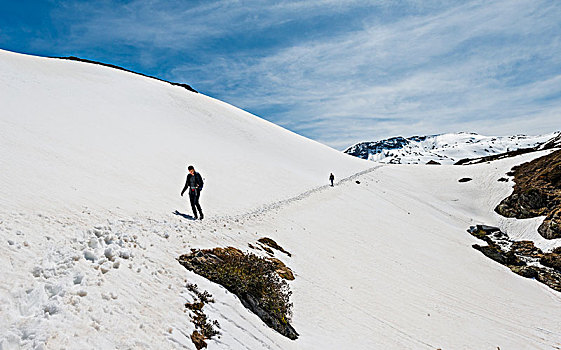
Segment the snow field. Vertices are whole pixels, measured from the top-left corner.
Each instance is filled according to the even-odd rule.
[[[33,57],[0,51],[0,158],[7,170],[0,173],[0,263],[3,267],[0,288],[0,349],[35,349],[194,348],[189,338],[193,328],[183,305],[194,297],[184,286],[190,282],[211,293],[217,302],[204,306],[208,317],[220,323],[222,336],[209,342],[209,349],[497,349],[548,349],[561,346],[560,294],[535,281],[521,278],[470,247],[478,241],[465,231],[476,222],[498,226],[515,239],[531,239],[544,250],[559,245],[558,240],[544,241],[533,228],[539,219],[520,221],[501,218],[492,211],[495,205],[511,192],[512,182],[497,182],[512,166],[540,155],[531,154],[486,164],[463,166],[377,165],[351,157],[301,137],[212,98],[128,73],[88,64]],[[293,324],[301,336],[295,343],[272,331],[226,290],[186,270],[174,259],[193,248],[236,247],[247,251],[260,237],[270,237],[293,255],[274,254],[295,272],[296,280],[289,283],[293,292],[294,311]],[[206,180],[201,200],[206,220],[193,222],[173,213],[190,214],[188,199],[179,197],[189,163],[194,164]],[[329,172],[336,174],[336,187],[327,186]],[[457,183],[460,177],[471,177],[471,182]]]
[[[1,343],[5,347],[73,347],[78,344],[84,348],[144,347],[151,348],[192,348],[189,338],[192,328],[182,305],[193,298],[184,286],[188,281],[212,293],[217,303],[205,305],[205,312],[222,326],[222,336],[210,342],[210,348],[257,349],[321,348],[326,349],[357,348],[548,348],[561,342],[556,307],[561,300],[559,294],[536,282],[519,277],[470,248],[477,241],[465,231],[471,224],[482,223],[501,226],[501,219],[492,212],[493,205],[508,194],[510,185],[495,181],[522,158],[464,167],[380,166],[336,184],[335,188],[323,186],[290,200],[266,205],[245,215],[226,215],[199,222],[168,214],[161,217],[103,218],[87,211],[65,219],[42,215],[17,214],[5,215],[0,231],[12,242],[1,246],[2,264],[17,267],[8,279],[16,285],[0,289],[7,317],[1,327],[9,331]],[[275,255],[293,269],[297,279],[290,284],[293,291],[294,325],[301,336],[296,342],[291,342],[268,328],[226,290],[185,270],[174,259],[192,247],[203,248],[231,245],[245,250],[263,236],[272,238],[293,254],[291,258],[279,252]],[[471,182],[458,184],[457,179],[466,176],[473,177]],[[128,260],[120,256],[121,251],[131,252]],[[111,267],[104,274],[103,266]]]

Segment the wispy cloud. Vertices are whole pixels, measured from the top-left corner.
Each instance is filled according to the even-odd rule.
[[[275,122],[339,148],[357,141],[402,134],[433,133],[462,130],[496,134],[524,132],[543,132],[561,127],[561,116],[556,114],[561,106],[561,86],[558,82],[561,76],[560,31],[561,6],[552,3],[531,1],[475,2],[457,6],[442,12],[409,17],[384,24],[377,23],[375,14],[372,26],[366,19],[363,27],[337,36],[302,42],[264,57],[244,60],[231,59],[209,62],[208,67],[224,78],[214,82],[230,82],[217,89],[219,96],[258,113],[264,109]],[[173,74],[188,76],[194,72],[192,67],[175,69]]]
[[[487,134],[538,133],[561,129],[561,3],[543,0],[455,1],[337,1],[333,0],[266,2],[254,0],[192,1],[134,0],[123,2],[54,2],[50,14],[54,29],[44,36],[36,35],[29,40],[30,50],[56,50],[61,54],[74,54],[107,60],[166,78],[190,83],[203,92],[231,103],[304,135],[341,149],[355,142],[392,136],[457,131],[474,131]]]

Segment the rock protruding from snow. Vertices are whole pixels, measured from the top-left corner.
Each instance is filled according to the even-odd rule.
[[[398,164],[426,164],[432,161],[444,164],[452,164],[462,159],[470,159],[500,154],[526,148],[533,148],[548,145],[548,149],[554,146],[561,147],[561,131],[550,134],[535,136],[518,135],[512,136],[484,136],[474,133],[467,133],[461,132],[426,136],[395,137],[379,141],[359,143],[348,148],[344,152],[359,158],[385,163]]]
[[[271,260],[260,257],[251,253],[247,254],[233,247],[202,250],[192,249],[190,254],[181,255],[178,259],[179,263],[189,270],[194,272],[222,286],[239,297],[243,305],[257,315],[267,325],[289,339],[293,340],[297,339],[299,335],[290,323],[292,304],[289,300],[291,292],[287,283],[280,278],[294,277],[291,271],[278,259]],[[291,276],[286,276],[289,271]]]
[[[513,168],[515,185],[513,193],[502,201],[495,209],[497,213],[506,217],[523,219],[541,216],[547,216],[537,230],[545,239],[554,239],[561,238],[561,150],[559,150],[521,165]]]
[[[537,248],[532,241],[515,241],[510,239],[508,235],[495,227],[484,225],[478,225],[470,227],[467,231],[474,236],[486,242],[488,246],[483,246],[475,244],[471,247],[480,251],[489,258],[501,264],[506,266],[513,272],[521,276],[534,279],[557,291],[561,291],[561,256],[559,253],[559,249],[544,253],[541,249]]]

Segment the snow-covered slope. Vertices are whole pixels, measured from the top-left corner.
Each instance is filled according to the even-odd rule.
[[[79,62],[35,57],[0,51],[0,158],[7,169],[0,174],[0,205],[5,209],[46,210],[63,207],[120,210],[127,213],[155,211],[160,213],[184,207],[184,200],[179,197],[185,178],[187,165],[192,163],[208,182],[201,201],[211,214],[235,210],[243,211],[262,203],[264,193],[269,200],[287,198],[318,184],[325,183],[331,170],[342,176],[367,168],[368,164],[288,131],[225,103],[160,81],[101,66]]]
[[[535,231],[540,219],[518,220],[499,217],[492,208],[511,191],[512,183],[496,182],[514,165],[549,151],[477,165],[436,167],[375,164],[351,157],[293,134],[221,102],[133,74],[82,63],[53,60],[0,52],[0,152],[3,170],[0,176],[0,260],[0,349],[137,349],[195,349],[189,337],[194,328],[183,305],[194,298],[184,285],[189,281],[210,292],[217,301],[204,307],[210,318],[221,323],[221,336],[208,342],[210,349],[549,349],[561,346],[560,293],[515,274],[470,247],[476,241],[465,229],[478,222],[500,227],[514,239],[531,239],[544,250],[560,244],[557,240],[545,241]],[[301,336],[293,342],[270,329],[223,288],[189,272],[177,263],[176,258],[191,249],[231,245],[246,251],[260,237],[271,237],[293,255],[276,254],[297,276],[290,284],[294,306],[293,325]],[[191,221],[171,213],[189,206],[179,196],[187,163],[194,163],[207,179],[202,201],[208,217],[203,221]],[[330,171],[336,175],[336,187],[325,186]],[[458,183],[460,177],[474,178],[469,183]]]
[[[348,148],[345,153],[361,158],[384,163],[401,164],[425,164],[431,160],[443,164],[452,164],[462,159],[475,158],[494,155],[525,148],[535,147],[545,143],[559,136],[561,132],[535,136],[518,135],[512,136],[483,136],[478,134],[461,132],[426,136],[413,136],[408,138],[396,137],[379,141],[359,143]]]

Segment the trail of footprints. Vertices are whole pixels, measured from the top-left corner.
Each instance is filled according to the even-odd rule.
[[[205,224],[198,222],[192,223],[173,218],[169,220],[138,219],[109,221],[103,225],[96,225],[86,230],[79,230],[86,225],[82,221],[67,225],[45,216],[40,217],[23,214],[10,223],[26,223],[22,230],[30,232],[32,250],[23,251],[30,246],[25,240],[26,235],[19,231],[7,235],[7,248],[32,263],[29,269],[29,280],[11,292],[17,306],[19,316],[14,315],[6,322],[8,334],[0,336],[0,348],[21,347],[39,349],[48,347],[54,335],[61,337],[79,337],[85,333],[79,329],[72,334],[62,334],[58,328],[62,324],[86,324],[98,331],[110,325],[112,315],[138,318],[136,310],[119,303],[119,285],[107,285],[106,280],[114,274],[124,273],[123,269],[140,276],[131,288],[140,288],[151,280],[155,280],[165,288],[172,289],[174,285],[185,285],[180,276],[175,276],[163,266],[161,254],[155,256],[148,252],[173,246],[177,249],[188,246],[190,240],[203,231],[205,235],[216,230],[212,220]],[[151,297],[147,291],[142,297],[145,301]],[[6,222],[2,221],[0,228],[6,228]],[[172,236],[175,241],[164,244]],[[145,326],[140,321],[139,328]],[[123,297],[130,298],[131,294]],[[134,347],[134,342],[129,345]]]
[[[23,296],[17,296],[21,317],[11,327],[12,335],[17,335],[20,344],[40,348],[55,329],[57,324],[48,325],[48,320],[53,317],[69,317],[77,322],[91,321],[89,325],[98,331],[103,328],[104,314],[125,313],[129,314],[135,310],[127,310],[119,303],[111,304],[120,298],[118,292],[104,286],[107,277],[124,269],[143,275],[138,280],[138,288],[149,279],[165,282],[162,288],[171,288],[171,283],[178,283],[179,276],[173,276],[163,265],[161,261],[155,261],[149,249],[167,249],[170,256],[189,248],[194,239],[200,244],[222,245],[235,244],[248,221],[260,221],[266,213],[274,213],[283,207],[305,198],[319,191],[327,190],[328,186],[321,186],[284,201],[273,203],[243,215],[210,218],[202,222],[192,222],[174,217],[155,220],[150,218],[109,220],[104,224],[94,226],[86,230],[79,228],[86,226],[85,222],[76,222],[69,219],[65,222],[42,215],[43,229],[49,232],[44,234],[42,256],[36,257],[30,272],[36,282],[24,291]],[[8,243],[14,250],[28,247],[27,241],[17,242],[10,239]],[[374,167],[339,181],[339,183],[348,182],[379,167]],[[11,219],[11,223],[25,222],[28,215],[24,214]],[[26,227],[37,236],[36,216],[33,223]],[[65,231],[66,240],[57,236],[56,230]],[[93,305],[99,298],[99,292],[104,305]],[[32,322],[23,320],[30,315]],[[88,301],[93,292],[96,297]],[[162,240],[160,245],[156,236]],[[68,234],[74,229],[75,234]]]

